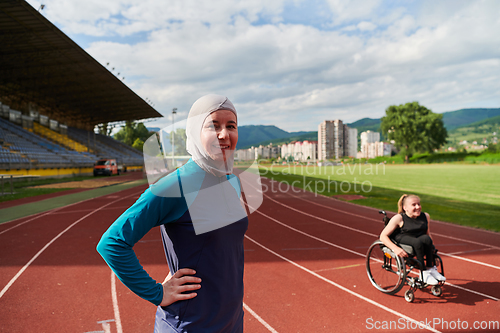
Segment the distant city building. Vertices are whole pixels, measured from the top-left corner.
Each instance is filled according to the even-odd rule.
[[[253,147],[246,149],[240,149],[235,152],[235,160],[242,161],[246,160],[265,159],[278,158],[281,154],[281,150],[279,146],[273,146],[271,142],[269,145],[265,146],[261,145],[258,147]]]
[[[294,161],[300,161],[305,162],[309,161],[312,162],[316,162],[318,158],[318,145],[317,141],[306,141],[301,142],[297,141],[286,144],[281,146],[281,155],[282,159],[287,160],[292,157]]]
[[[253,148],[255,149],[257,158],[265,159],[278,158],[280,155],[280,147],[278,146],[273,146],[271,142],[269,145],[265,146],[260,145],[259,147]]]
[[[355,128],[351,128],[347,127],[348,129],[347,134],[348,132],[347,141],[348,141],[347,146],[347,156],[355,157],[357,156],[358,146],[358,139],[357,141],[358,134],[358,130]]]
[[[366,149],[368,148],[367,144],[378,142],[380,142],[380,133],[376,132],[369,131],[365,131],[360,134],[361,146],[361,151],[363,155],[367,155]]]
[[[254,160],[257,158],[255,154],[255,150],[253,146],[252,148],[246,149],[241,149],[236,151],[234,157],[235,160],[238,161]]]
[[[379,141],[380,142],[365,143],[362,147],[362,151],[359,153],[358,158],[368,158],[366,159],[374,158],[378,156],[391,156],[394,146],[392,143],[381,142]]]
[[[337,119],[332,121],[324,120],[318,127],[318,160],[338,159],[344,156],[356,156],[357,146],[357,129],[351,129],[340,120]]]

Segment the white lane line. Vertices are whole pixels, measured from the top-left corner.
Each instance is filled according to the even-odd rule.
[[[437,220],[431,220],[435,223],[442,224],[456,228],[461,229],[465,229],[469,231],[473,230],[475,232],[482,233],[486,233],[492,235],[498,236],[498,232],[482,229],[456,224],[449,222]],[[316,195],[332,201],[336,201],[336,202],[353,206],[356,208],[360,208],[361,207],[365,209],[372,210],[377,212],[381,209],[379,209],[372,207],[360,205],[352,202],[340,200],[334,197],[327,196],[322,194],[316,194]],[[386,212],[396,214],[395,212],[385,210]],[[371,219],[375,221],[379,222],[381,220]],[[311,191],[307,193],[314,194]],[[486,244],[478,243],[477,244],[485,245]],[[488,245],[496,248],[498,248],[492,245]],[[440,236],[447,237],[446,235],[442,235]],[[303,191],[306,192],[308,191]],[[468,241],[471,242],[473,241]]]
[[[478,252],[482,252],[494,250],[495,249],[489,248],[482,248],[484,249],[480,249],[472,250],[462,251],[450,253],[447,254],[449,255],[456,255],[470,253]]]
[[[76,202],[65,206],[52,209],[46,212],[40,213],[36,213],[31,215],[0,223],[0,225],[4,225],[8,223],[12,223],[22,219],[32,217],[32,218],[26,221],[20,223],[8,229],[4,230],[0,232],[0,235],[6,232],[19,226],[32,221],[39,218],[50,214],[59,213],[58,211],[63,209],[95,199],[100,197],[94,197],[92,198],[91,198]],[[129,206],[124,207],[128,209]],[[64,213],[66,212],[61,212]]]
[[[304,235],[311,238],[326,244],[340,249],[358,256],[364,257],[365,259],[366,255],[349,249],[322,239],[309,234],[298,229],[292,227],[259,211],[260,210],[255,210],[255,212],[256,212],[278,224],[279,224],[296,232]]]
[[[327,247],[318,247],[316,248],[284,248],[281,250],[286,251],[295,251],[312,250],[319,250],[330,249]]]
[[[298,212],[302,214],[322,221],[331,224],[347,229],[353,231],[365,234],[373,237],[377,237],[380,236],[369,232],[367,232],[354,228],[349,227],[344,225],[340,223],[335,222],[316,216],[305,212],[287,205],[280,202],[272,198],[265,194],[263,195],[268,198],[270,200],[282,206],[294,211]]]
[[[338,223],[316,216],[302,211],[294,208],[285,204],[281,203],[265,194],[263,195],[275,203],[294,211],[298,212],[302,214],[322,221],[331,224],[353,231],[364,234],[372,236],[378,238],[379,235],[367,232],[357,229],[346,226],[340,223]],[[500,267],[486,263],[458,256],[448,254],[444,252],[440,251],[441,254],[449,256],[459,260],[461,260],[480,265],[500,270]],[[485,244],[482,244],[452,237],[447,237],[453,239],[471,243],[474,244],[485,246]],[[302,199],[300,197],[296,197],[297,198],[304,201],[314,203],[308,200]],[[362,217],[361,215],[353,214],[346,212],[348,214]],[[497,249],[497,247],[486,245],[488,247]],[[367,219],[374,220],[369,218],[368,218],[364,217]],[[431,233],[437,235],[439,234],[433,233]],[[294,197],[293,195],[289,194]],[[323,206],[328,207],[329,206]]]
[[[495,246],[478,242],[463,239],[455,237],[432,232],[432,234],[445,238],[465,242],[476,245],[484,247],[484,246],[491,249],[500,250],[500,247]],[[436,221],[432,220],[433,223]]]
[[[61,211],[51,213],[54,215],[69,214],[77,213],[81,213],[92,210],[90,209],[83,209],[79,210]],[[106,210],[112,210],[122,208],[125,210],[129,208],[131,206],[118,206],[116,207],[103,209]],[[62,207],[65,208],[67,207]]]
[[[117,294],[116,289],[116,280],[115,275],[113,271],[111,271],[111,290],[113,306],[114,313],[116,325],[117,327],[117,333],[123,333],[120,315],[118,304]]]
[[[95,199],[96,197],[92,198],[87,199],[60,207],[52,209],[46,212],[41,213],[37,213],[27,216],[8,221],[1,223],[3,225],[8,223],[12,223],[22,219],[25,218],[34,217],[28,221],[25,221],[20,224],[23,224],[29,222],[40,217],[44,216],[71,206],[75,205],[91,200]],[[5,232],[5,231],[6,230],[2,231]]]
[[[107,333],[111,333],[111,327],[110,322],[115,322],[115,320],[113,319],[108,320],[98,321],[97,323],[102,325],[103,331],[97,331],[95,332]],[[91,333],[93,332],[88,332]]]
[[[353,254],[366,258],[366,254],[363,254],[349,249],[327,241],[323,239],[314,236],[300,230],[294,228],[267,215],[263,213],[258,210],[254,210],[259,214],[274,222],[308,237],[329,245],[340,249]],[[463,287],[458,288],[475,294],[479,294],[494,300],[499,300],[493,296],[486,295]],[[452,287],[457,286],[450,283],[446,283]]]
[[[318,273],[319,272],[326,271],[337,270],[341,269],[352,268],[360,266],[364,266],[366,264],[352,264],[354,265],[350,265],[338,267],[327,268],[325,269],[314,270],[314,272]]]
[[[373,305],[393,314],[397,316],[418,324],[420,322],[401,313],[391,309],[383,305],[353,291],[326,278],[310,270],[305,267],[300,265],[289,259],[273,251],[249,237],[245,235],[245,237],[257,245],[276,256],[285,261],[310,274],[338,288]],[[440,331],[436,330],[431,327],[424,327],[431,331],[439,333]]]
[[[90,198],[74,203],[65,206],[52,209],[46,212],[33,214],[29,216],[28,217],[33,216],[32,218],[15,225],[12,227],[4,230],[0,232],[0,235],[6,232],[16,228],[27,223],[42,217],[51,214],[58,214],[67,213],[65,212],[58,212],[61,210],[90,200],[97,199],[95,198]],[[27,217],[24,217],[23,217],[13,220],[4,222],[0,224],[4,224],[11,223]],[[82,210],[85,211],[90,211],[88,210]],[[77,211],[80,212],[82,211]]]
[[[441,254],[447,256],[457,259],[463,260],[469,262],[485,266],[500,270],[500,267],[482,262],[471,259],[450,254],[443,252],[440,251]]]
[[[287,192],[287,194],[297,199],[319,206],[328,209],[340,212],[345,214],[362,218],[368,220],[377,222],[381,224],[382,222],[381,220],[375,219],[346,211],[328,206],[320,204],[310,200],[302,198],[298,196],[291,194]],[[438,236],[459,241],[481,246],[484,247],[484,246],[495,249],[500,250],[500,247],[464,239],[459,238],[434,232],[431,234]],[[446,223],[440,221],[432,220],[432,222],[441,222],[442,224]],[[354,206],[355,204],[350,203]],[[452,225],[455,226],[460,226],[458,225]],[[325,197],[331,199],[333,198]],[[445,224],[450,224],[449,222]],[[461,226],[459,227],[466,228]],[[367,207],[370,208],[372,207]]]
[[[245,310],[252,314],[259,322],[271,332],[274,333],[279,333],[265,321],[256,313],[245,303],[243,301],[243,306]]]
[[[306,233],[294,228],[271,217],[255,209],[256,212],[277,223],[304,235],[327,244],[358,255],[365,257],[365,255],[359,253],[345,248],[329,242]],[[449,256],[458,259],[481,265],[482,265],[497,269],[500,269],[500,267],[481,262],[466,258],[460,257],[445,253],[440,251],[441,254]],[[499,299],[493,296],[488,295],[463,287],[447,282],[446,284],[450,286],[455,287],[462,290],[498,301]],[[264,194],[267,197],[278,204],[290,208],[290,207],[279,202],[275,200]],[[332,223],[348,229],[353,229],[340,224]],[[317,218],[312,215],[303,213],[302,211],[291,208],[295,210],[306,215],[308,215]],[[352,215],[361,216],[356,214],[352,214],[348,212],[345,212]],[[305,201],[310,201],[297,197],[295,197]],[[376,221],[376,220],[364,217],[364,218]],[[329,208],[327,205],[323,207]],[[375,237],[379,237],[376,234]],[[338,210],[333,208],[332,208],[334,210]],[[325,219],[318,218],[322,220]]]
[[[373,207],[365,206],[360,205],[352,202],[340,200],[336,198],[328,196],[321,194],[311,192],[301,189],[303,188],[297,188],[304,193],[308,193],[316,195],[332,201],[353,206],[356,208],[362,207],[364,209],[376,211],[378,212],[379,209]],[[498,236],[498,232],[492,231],[491,230],[477,229],[466,226],[461,225],[443,221],[435,220],[431,220],[434,222],[440,224],[444,224],[449,226],[453,226],[455,228],[460,228],[469,230],[473,229],[476,232],[486,233]],[[271,182],[279,182],[262,175],[261,178],[265,178]],[[346,212],[347,211],[338,210],[348,214],[355,215],[357,214]],[[370,219],[374,221],[380,222],[380,220]],[[484,246],[486,244],[478,243]],[[497,248],[492,245],[488,245],[495,248]],[[335,207],[330,209],[335,210]],[[448,237],[443,235],[439,236]],[[385,212],[390,212],[389,210]],[[392,213],[396,214],[393,211]],[[299,198],[301,197],[296,197]],[[329,206],[324,206],[327,207]],[[366,218],[369,219],[371,218]],[[473,241],[468,241],[471,242]]]
[[[446,286],[451,286],[480,296],[491,299],[497,301],[499,301],[500,299],[497,298],[490,295],[484,294],[480,292],[468,289],[464,287],[450,283],[448,279],[446,281]],[[420,274],[414,271],[409,272],[416,277],[421,275]]]
[[[3,296],[18,278],[45,250],[60,237],[70,229],[77,224],[89,216],[102,209],[114,203],[132,196],[133,195],[131,195],[124,197],[111,202],[95,210],[79,219],[73,223],[61,232],[50,241],[38,252],[27,262],[9,282],[2,290],[0,293],[0,298],[4,297]]]
[[[0,232],[0,235],[9,231],[22,225],[32,221],[39,218],[50,214],[65,207],[61,207],[44,213],[22,222]],[[11,221],[10,221],[2,223],[2,224],[9,223],[15,221],[15,220]],[[19,220],[18,218],[17,220]]]
[[[489,298],[496,301],[500,301],[500,299],[496,298],[492,296],[488,295],[475,291],[462,287],[461,286],[450,283],[447,280],[446,284],[457,288],[462,290],[470,292],[483,297]]]

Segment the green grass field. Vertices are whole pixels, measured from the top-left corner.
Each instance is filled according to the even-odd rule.
[[[4,195],[0,196],[0,202],[20,199],[22,198],[35,196],[63,191],[69,188],[33,188],[34,186],[50,184],[57,183],[63,183],[71,181],[80,181],[95,178],[92,176],[78,176],[80,177],[62,178],[46,178],[29,180],[19,181],[15,181],[13,184],[13,188],[14,194],[10,194],[10,183],[8,183],[8,180],[4,180],[3,191],[4,189]]]
[[[324,195],[355,194],[361,195],[365,198],[353,201],[359,204],[392,211],[397,211],[396,202],[403,193],[413,193],[420,196],[424,210],[428,212],[433,219],[452,222],[496,231],[500,231],[500,167],[493,165],[439,164],[415,165],[351,164],[352,165],[320,167],[310,166],[260,166],[261,175]]]

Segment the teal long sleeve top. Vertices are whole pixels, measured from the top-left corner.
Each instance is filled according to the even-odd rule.
[[[208,174],[191,160],[182,167],[161,179],[146,190],[137,201],[116,220],[103,235],[97,246],[97,250],[122,283],[139,296],[157,305],[161,303],[163,296],[163,289],[162,284],[155,281],[143,268],[133,250],[133,246],[153,228],[175,222],[180,218],[189,214],[188,210],[189,202],[186,198],[199,191]],[[227,177],[234,190],[234,194],[239,197],[240,193],[239,183],[233,174]],[[173,275],[178,267],[169,267]]]

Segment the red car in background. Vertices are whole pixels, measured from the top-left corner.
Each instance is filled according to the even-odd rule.
[[[110,176],[115,174],[119,176],[120,172],[116,159],[99,159],[94,165],[93,175],[95,176],[100,175],[106,175]]]

